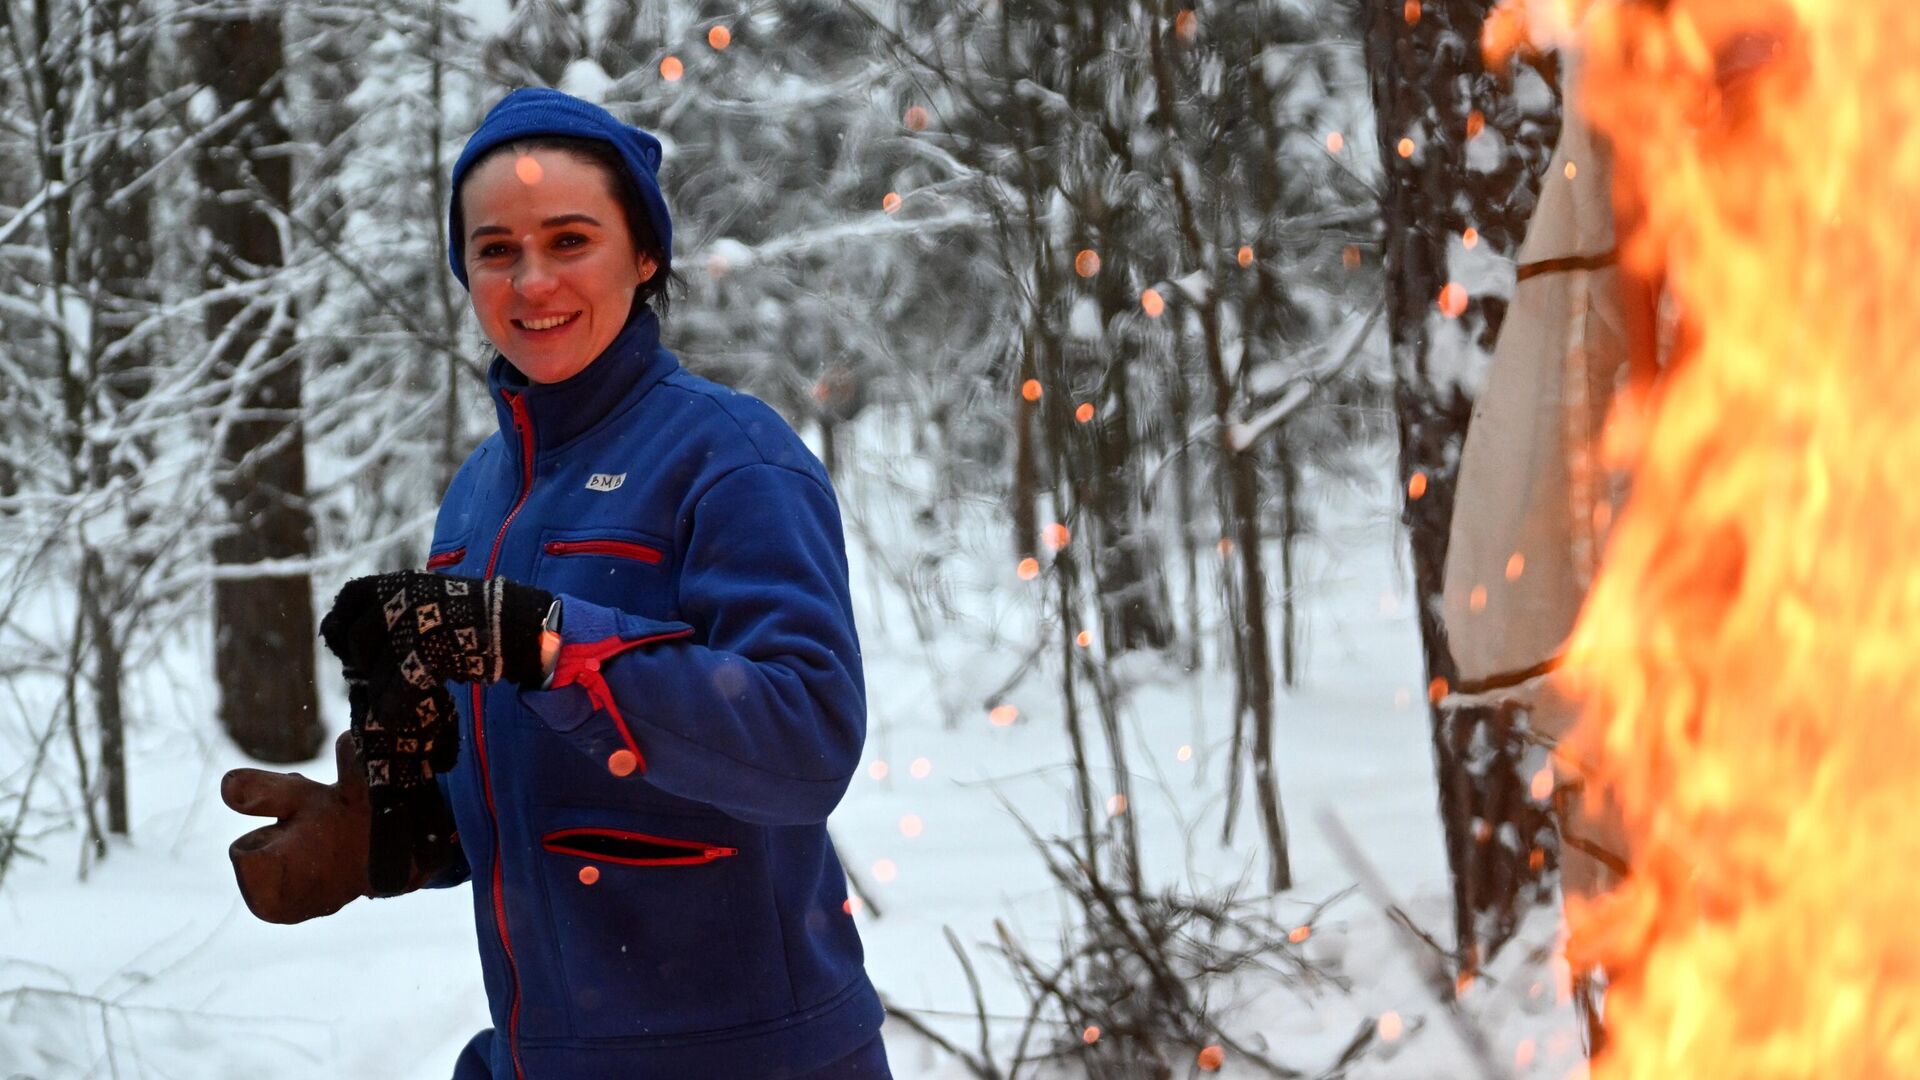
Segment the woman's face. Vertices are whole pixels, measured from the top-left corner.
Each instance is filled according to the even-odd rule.
[[[533,383],[558,383],[582,371],[604,350],[626,323],[637,286],[651,278],[657,268],[654,258],[635,249],[624,214],[602,166],[562,152],[538,149],[523,155],[508,151],[489,157],[467,175],[459,195],[466,233],[464,255],[472,304],[484,333],[507,359]]]

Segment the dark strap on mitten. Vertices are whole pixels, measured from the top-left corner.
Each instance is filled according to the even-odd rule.
[[[352,731],[367,778],[369,800],[373,815],[369,862],[370,892],[376,896],[396,895],[409,889],[415,865],[432,866],[444,861],[453,831],[451,815],[433,777],[451,768],[457,759],[458,722],[451,696],[435,682],[423,690],[394,675],[372,680],[349,674]]]

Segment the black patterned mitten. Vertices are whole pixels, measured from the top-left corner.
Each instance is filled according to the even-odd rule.
[[[320,628],[330,643],[338,636],[362,647],[377,640],[407,682],[424,690],[431,683],[452,680],[489,683],[503,679],[533,687],[543,680],[539,640],[543,621],[553,597],[545,591],[499,578],[476,579],[416,571],[404,571],[356,579],[344,585]]]
[[[422,690],[388,669],[368,678],[352,667],[347,670],[352,732],[366,776],[372,815],[368,873],[371,895],[389,897],[409,890],[415,868],[442,865],[455,839],[451,815],[433,777],[452,768],[458,757],[458,721],[451,695],[437,682]]]

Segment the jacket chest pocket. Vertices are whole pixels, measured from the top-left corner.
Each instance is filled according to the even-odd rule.
[[[547,590],[646,617],[671,618],[675,565],[670,544],[654,536],[633,530],[605,527],[548,528],[541,535],[535,570],[535,583]]]

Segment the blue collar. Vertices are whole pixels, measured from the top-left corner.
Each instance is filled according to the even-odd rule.
[[[677,358],[659,344],[659,320],[648,304],[639,304],[619,334],[593,362],[569,379],[553,384],[533,384],[502,356],[497,355],[489,368],[488,385],[502,433],[510,445],[519,444],[511,402],[518,395],[534,430],[536,452],[556,450],[591,430],[680,367]]]

